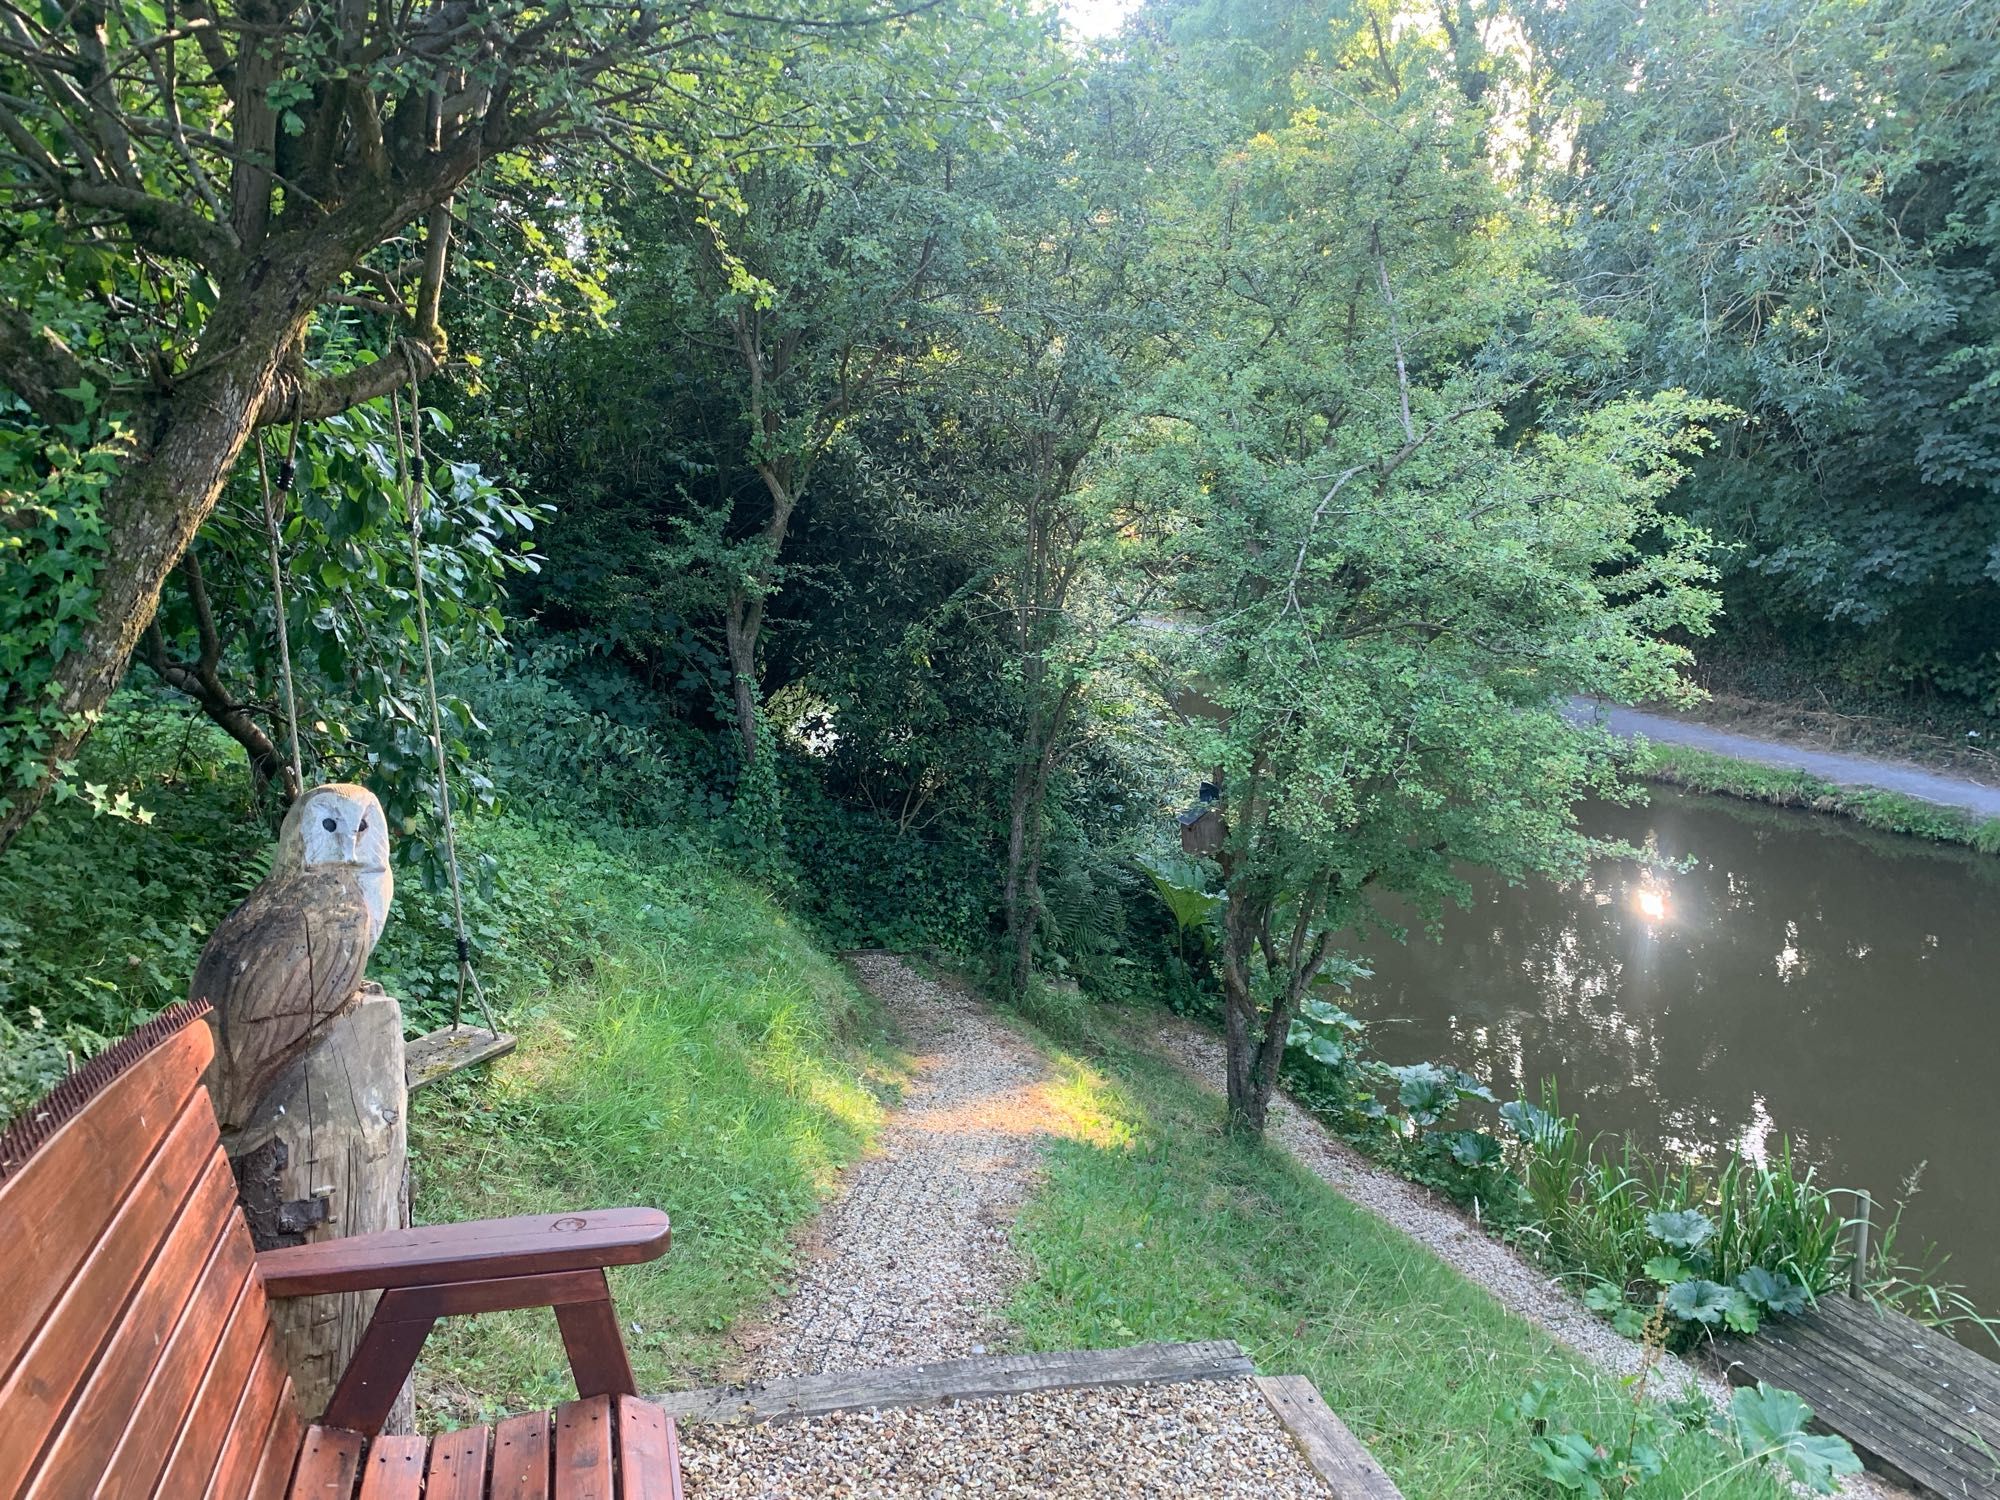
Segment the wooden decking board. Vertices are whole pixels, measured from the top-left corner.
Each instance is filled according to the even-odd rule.
[[[1914,1430],[1925,1432],[1936,1440],[1957,1444],[1984,1436],[1969,1416],[1899,1379],[1894,1372],[1856,1359],[1850,1347],[1801,1331],[1791,1331],[1772,1340],[1761,1359],[1784,1359],[1791,1367],[1819,1373],[1819,1378],[1831,1387],[1883,1411],[1896,1414]],[[1745,1361],[1754,1365],[1758,1357]]]
[[[1747,1384],[1756,1378],[1800,1394],[1831,1423],[1836,1410],[1844,1422],[1858,1428],[1865,1437],[1890,1429],[1909,1439],[1949,1452],[1973,1445],[1971,1435],[1946,1423],[1929,1405],[1906,1400],[1892,1384],[1858,1366],[1840,1367],[1823,1353],[1788,1342],[1763,1349],[1753,1361],[1738,1362],[1729,1372],[1734,1383]]]
[[[1123,1349],[981,1357],[912,1366],[796,1378],[757,1386],[708,1388],[652,1398],[671,1415],[687,1421],[734,1421],[752,1423],[802,1418],[842,1411],[994,1397],[1051,1389],[1071,1389],[1247,1377],[1254,1373],[1251,1362],[1232,1340],[1191,1343],[1141,1345]]]
[[[1822,1328],[1802,1327],[1774,1329],[1773,1349],[1785,1351],[1795,1367],[1860,1401],[1864,1400],[1897,1426],[1949,1450],[1967,1448],[1975,1452],[1995,1446],[1987,1415],[1942,1391],[1933,1391],[1890,1364],[1871,1362],[1872,1354],[1828,1335]]]
[[[1715,1355],[1734,1384],[1766,1383],[1795,1392],[1814,1408],[1816,1425],[1848,1438],[1869,1468],[1931,1496],[2000,1495],[2000,1366],[1897,1313],[1879,1311],[1835,1294],[1801,1316],[1770,1323],[1754,1339],[1718,1344]]]
[[[1957,1343],[1942,1331],[1926,1328],[1900,1316],[1888,1317],[1848,1297],[1823,1299],[1821,1324],[1882,1353],[1886,1361],[1908,1370],[1919,1380],[1928,1377],[1947,1406],[1966,1408],[1967,1420],[1990,1440],[2000,1444],[2000,1365]]]
[[[1726,1371],[1734,1384],[1750,1384],[1757,1380],[1801,1394],[1814,1409],[1814,1428],[1840,1434],[1849,1440],[1867,1468],[1906,1488],[1920,1489],[1919,1481],[1881,1448],[1875,1434],[1894,1431],[1895,1413],[1885,1412],[1869,1398],[1857,1398],[1847,1389],[1814,1384],[1825,1376],[1823,1369],[1799,1363],[1793,1356],[1769,1351],[1753,1376],[1738,1364]],[[1911,1435],[1906,1431],[1896,1442],[1899,1458],[1937,1472],[1946,1472],[1958,1462],[1954,1453],[1936,1447],[1930,1438]],[[1981,1492],[1960,1482],[1957,1488],[1925,1490],[1959,1497]],[[1922,1463],[1911,1456],[1914,1449],[1925,1455]]]
[[[1843,1295],[1823,1298],[1814,1311],[1816,1316],[1802,1322],[1803,1327],[1834,1330],[1897,1361],[1947,1381],[1986,1372],[1976,1368],[1968,1370],[1968,1356],[1974,1366],[1987,1363],[1939,1330],[1928,1328],[1900,1315],[1888,1315]]]
[[[1832,1378],[1857,1391],[1866,1391],[1880,1405],[1954,1443],[1972,1442],[2000,1447],[2000,1427],[1994,1413],[1962,1398],[1950,1385],[1922,1372],[1914,1373],[1889,1361],[1864,1362],[1878,1357],[1874,1351],[1862,1350],[1821,1328],[1804,1327],[1784,1331],[1782,1341],[1806,1366],[1826,1368]]]

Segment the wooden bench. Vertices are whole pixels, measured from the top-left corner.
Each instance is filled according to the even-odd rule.
[[[180,1007],[116,1045],[0,1137],[0,1497],[160,1496],[242,1500],[575,1500],[676,1500],[681,1494],[675,1424],[662,1409],[637,1398],[603,1268],[657,1259],[669,1246],[668,1218],[654,1209],[629,1209],[418,1228],[257,1253],[235,1204],[235,1185],[201,1076],[213,1050],[203,1004]],[[556,1409],[433,1438],[377,1436],[433,1324],[441,1316],[542,1306],[553,1307],[581,1398]],[[271,1298],[358,1290],[382,1293],[360,1346],[316,1426],[298,1411],[270,1317]]]

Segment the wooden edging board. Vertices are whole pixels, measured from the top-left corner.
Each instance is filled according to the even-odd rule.
[[[1304,1376],[1260,1377],[1255,1382],[1305,1458],[1330,1489],[1335,1500],[1403,1500],[1388,1474],[1329,1408],[1312,1382]]]
[[[1255,1373],[1250,1361],[1233,1341],[1146,1344],[1119,1349],[977,1357],[929,1364],[800,1377],[762,1384],[678,1392],[654,1399],[679,1421],[756,1423],[790,1420],[844,1411],[996,1397],[1053,1389],[1076,1389],[1247,1377]]]

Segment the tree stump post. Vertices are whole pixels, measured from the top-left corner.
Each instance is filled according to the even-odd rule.
[[[225,1138],[225,1147],[238,1176],[241,1202],[256,1244],[262,1250],[409,1226],[406,1075],[401,1006],[370,982],[263,1096],[248,1124]],[[311,1419],[320,1415],[359,1343],[380,1294],[371,1292],[277,1300],[273,1317],[304,1415]],[[411,1431],[412,1402],[406,1388],[386,1431]]]

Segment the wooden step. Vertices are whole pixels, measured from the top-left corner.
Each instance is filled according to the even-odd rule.
[[[936,1363],[801,1377],[765,1383],[678,1392],[657,1398],[664,1410],[686,1421],[779,1421],[853,1410],[994,1397],[1041,1391],[1248,1377],[1255,1372],[1250,1361],[1233,1341],[1146,1344],[1119,1349],[985,1356]]]

